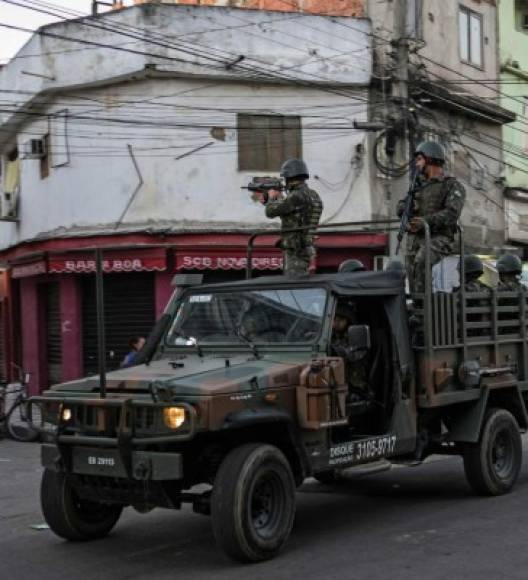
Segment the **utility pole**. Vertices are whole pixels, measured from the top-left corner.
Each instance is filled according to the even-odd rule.
[[[411,158],[413,145],[412,128],[408,123],[409,113],[409,43],[407,25],[408,19],[409,3],[416,0],[394,0],[394,20],[392,41],[394,61],[394,69],[391,86],[391,93],[392,109],[388,117],[392,117],[393,129],[393,137],[396,137],[396,146],[390,161],[398,166],[402,166]],[[406,195],[409,185],[409,172],[401,177],[394,177],[391,189],[391,213],[395,215],[397,201]],[[394,255],[396,244],[396,235],[393,231],[390,237],[390,255]]]
[[[396,49],[396,64],[394,78],[392,82],[392,98],[395,103],[400,102],[403,106],[407,102],[408,96],[408,80],[409,50],[407,36],[407,22],[408,4],[409,0],[397,0],[394,4],[394,30],[392,42]]]

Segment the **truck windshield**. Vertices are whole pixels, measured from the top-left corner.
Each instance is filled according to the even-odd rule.
[[[303,289],[253,290],[192,294],[186,297],[178,311],[167,338],[167,344],[174,346],[180,346],[223,342],[238,343],[268,344],[283,343],[311,343],[319,336],[322,324],[326,301],[327,292],[322,288]]]

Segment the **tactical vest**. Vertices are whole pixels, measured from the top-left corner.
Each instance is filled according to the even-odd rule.
[[[318,194],[303,183],[296,187],[295,190],[301,193],[305,201],[302,205],[299,212],[282,217],[282,229],[293,229],[299,227],[316,227],[319,223],[320,218],[323,210],[323,204]],[[298,233],[290,233],[283,236],[282,244],[283,249],[288,249],[293,251],[302,253],[313,246],[313,233],[308,233],[300,232]]]
[[[448,177],[440,181],[434,181],[431,183],[427,183],[420,189],[416,192],[415,197],[416,209],[415,216],[424,218],[427,222],[429,218],[445,208],[446,199],[455,180],[453,177]],[[430,233],[434,236],[443,235],[452,237],[456,231],[456,227],[446,224],[442,226],[435,227],[435,230]]]
[[[319,223],[320,218],[322,214],[323,209],[323,205],[321,200],[318,194],[313,190],[309,188],[305,184],[305,194],[309,200],[309,204],[307,204],[307,211],[304,212],[303,219],[303,225],[306,226],[316,227]]]

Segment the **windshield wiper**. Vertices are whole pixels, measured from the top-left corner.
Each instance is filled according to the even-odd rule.
[[[248,345],[252,351],[256,359],[259,359],[260,357],[258,350],[256,346],[251,340],[242,330],[241,326],[240,325],[235,328],[236,336]]]

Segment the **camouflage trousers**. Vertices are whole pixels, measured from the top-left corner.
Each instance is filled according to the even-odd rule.
[[[422,238],[414,237],[409,246],[406,258],[406,265],[409,278],[410,289],[412,293],[419,293],[424,292],[425,286],[425,259],[426,255],[425,248],[425,240]],[[430,245],[430,263],[432,267],[443,258],[453,254],[453,249],[454,241],[447,236],[436,236],[431,238]]]
[[[305,253],[301,254],[288,250],[283,250],[283,257],[284,262],[283,269],[283,274],[293,278],[306,276],[310,273],[314,253]]]

